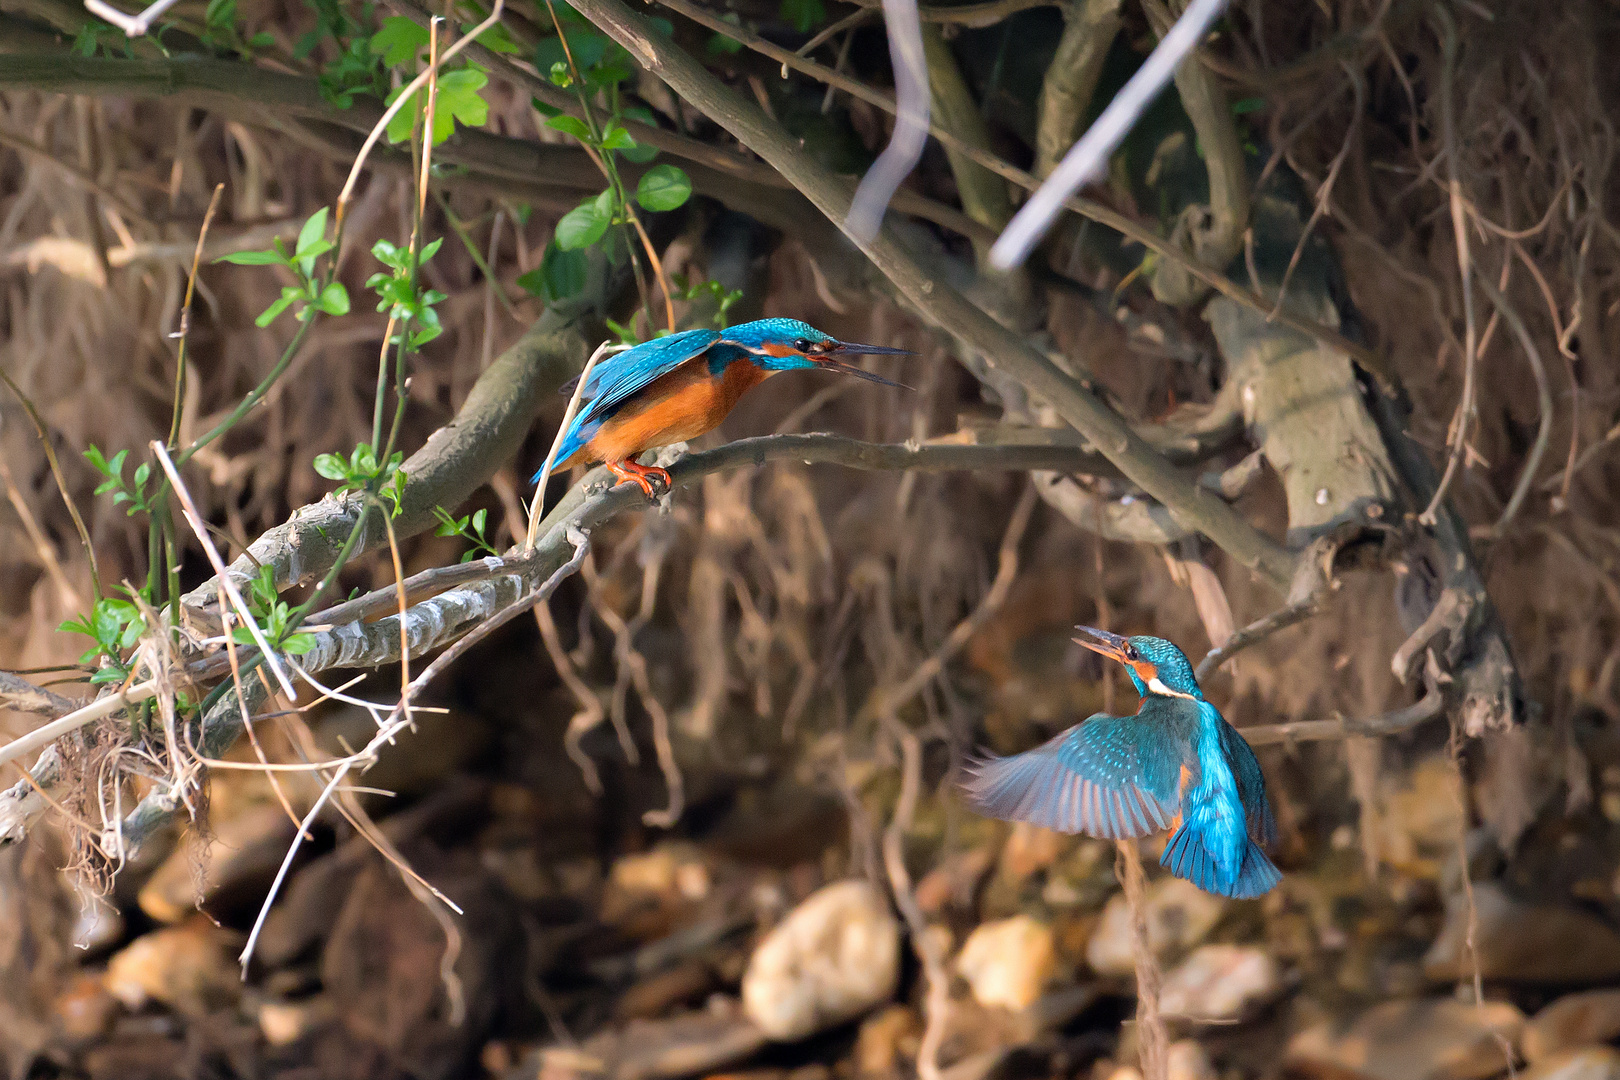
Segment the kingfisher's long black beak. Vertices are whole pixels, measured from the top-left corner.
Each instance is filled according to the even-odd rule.
[[[1076,629],[1096,640],[1088,640],[1084,638],[1073,638],[1075,642],[1088,649],[1122,663],[1128,662],[1126,653],[1127,639],[1120,635],[1087,626],[1077,626]]]
[[[850,375],[879,384],[908,390],[912,388],[833,357],[825,356],[815,357],[818,367]],[[908,350],[860,343],[840,342],[832,347],[832,351],[841,356],[870,355],[914,355]]]

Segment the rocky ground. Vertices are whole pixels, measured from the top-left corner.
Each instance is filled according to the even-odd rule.
[[[625,762],[609,732],[585,746],[600,765],[605,794],[594,798],[558,745],[562,702],[487,689],[505,673],[498,659],[392,752],[364,783],[400,794],[363,797],[409,864],[465,910],[459,918],[423,905],[373,847],[343,828],[321,830],[271,913],[244,982],[234,957],[295,827],[261,775],[217,773],[207,842],[189,835],[120,874],[109,907],[74,895],[46,838],[0,854],[0,911],[23,930],[9,946],[4,1033],[12,1075],[94,1077],[608,1077],[631,1080],[723,1075],[772,1080],[934,1075],[950,1080],[1074,1076],[1135,1080],[1136,1038],[1131,913],[1118,886],[1111,843],[976,819],[942,785],[921,806],[904,844],[925,940],[915,941],[897,911],[873,820],[888,820],[894,770],[848,761],[848,798],[766,754],[687,775],[692,804],[675,832],[646,828],[638,815],[664,798],[656,767]],[[1572,817],[1557,805],[1507,860],[1483,828],[1468,833],[1469,879],[1461,873],[1462,804],[1445,747],[1410,746],[1411,766],[1386,770],[1368,813],[1333,824],[1343,793],[1319,784],[1317,804],[1298,796],[1302,754],[1274,747],[1264,755],[1282,815],[1284,884],[1260,901],[1222,901],[1157,871],[1158,840],[1143,841],[1149,942],[1164,972],[1158,1004],[1169,1026],[1172,1080],[1294,1075],[1336,1080],[1480,1080],[1512,1071],[1540,1080],[1620,1079],[1620,988],[1620,935],[1613,928],[1620,783]],[[322,744],[349,742],[368,719],[359,710],[333,709],[311,725]],[[933,990],[920,952],[940,958],[942,987]],[[314,791],[291,781],[282,792],[298,809]]]

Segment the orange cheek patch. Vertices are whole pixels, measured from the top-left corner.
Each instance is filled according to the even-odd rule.
[[[1145,683],[1150,683],[1153,679],[1157,677],[1157,667],[1150,662],[1144,661],[1139,661],[1132,664],[1132,666],[1141,680]]]
[[[774,357],[785,357],[802,355],[796,351],[787,346],[772,342],[768,342],[763,347],[764,351]]]

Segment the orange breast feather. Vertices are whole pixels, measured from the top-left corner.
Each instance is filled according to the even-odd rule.
[[[774,372],[768,372],[743,359],[729,364],[720,378],[712,377],[705,358],[695,358],[649,384],[600,428],[587,447],[594,460],[630,460],[646,450],[696,438],[719,425],[743,394]]]

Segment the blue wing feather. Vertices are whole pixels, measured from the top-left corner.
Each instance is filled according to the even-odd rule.
[[[1168,828],[1180,810],[1182,767],[1197,770],[1196,760],[1190,752],[1192,715],[1172,701],[1164,706],[1150,699],[1135,717],[1115,717],[1099,713],[1029,752],[981,761],[972,766],[964,787],[970,800],[983,811],[998,818],[1026,821],[1053,830],[1112,839],[1139,837]]]
[[[713,329],[695,329],[651,340],[601,361],[592,371],[582,396],[583,402],[558,449],[556,461],[564,462],[586,445],[616,408],[657,379],[708,350],[721,336]],[[577,377],[565,389],[571,390],[578,382]],[[539,480],[538,471],[530,482]]]
[[[603,417],[607,412],[656,379],[702,353],[720,339],[720,333],[712,329],[694,329],[645,342],[599,363],[587,383],[585,394],[589,400],[580,410],[575,424],[582,425]]]

